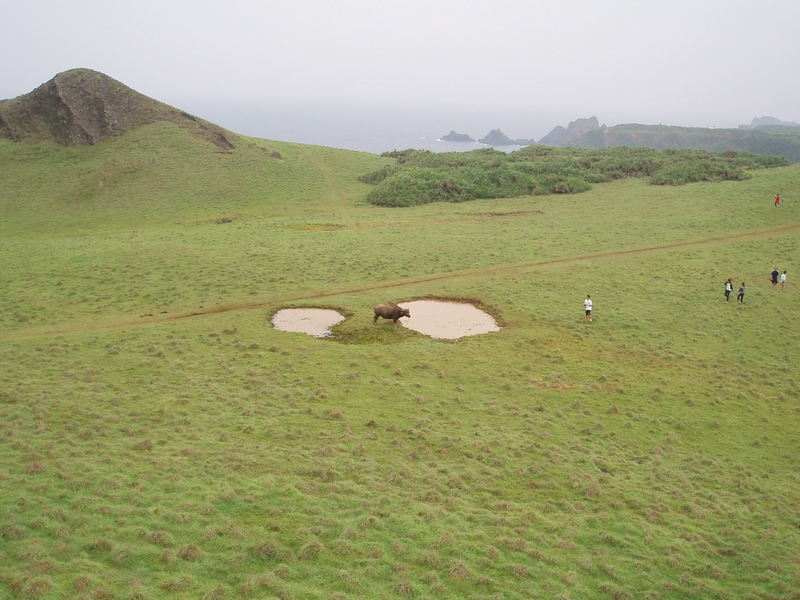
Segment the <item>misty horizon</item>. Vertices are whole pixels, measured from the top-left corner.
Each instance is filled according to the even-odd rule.
[[[483,146],[479,144],[441,142],[440,138],[452,131],[468,135],[477,141],[496,128],[512,139],[527,139],[540,140],[558,126],[564,127],[579,118],[597,117],[600,125],[638,124],[710,128],[737,128],[741,125],[750,125],[754,119],[769,116],[786,121],[792,121],[779,115],[755,115],[732,124],[716,124],[648,123],[632,120],[610,122],[598,114],[571,115],[540,112],[523,108],[507,109],[496,107],[448,109],[444,107],[399,106],[356,103],[275,103],[199,102],[186,99],[172,105],[240,134],[266,139],[302,143],[378,153],[409,148],[426,149],[437,151],[470,150]]]
[[[558,125],[592,116],[609,126],[626,123],[733,128],[764,115],[800,122],[800,79],[791,75],[800,52],[800,37],[783,34],[800,16],[800,3],[764,0],[646,3],[617,0],[602,4],[588,0],[566,0],[556,3],[502,0],[489,4],[472,0],[413,0],[393,5],[357,0],[332,3],[321,0],[297,0],[291,3],[164,0],[120,0],[111,7],[100,0],[36,1],[2,0],[4,26],[0,49],[7,58],[0,68],[0,98],[13,98],[29,92],[61,72],[80,66],[102,72],[143,94],[245,134],[253,130],[282,131],[273,113],[293,116],[304,111],[307,124],[323,129],[326,116],[359,113],[375,128],[410,122],[409,113],[427,121],[408,134],[442,136],[453,130],[479,138],[497,127],[511,138],[541,138]],[[342,126],[333,121],[327,127],[332,131]]]
[[[272,140],[301,143],[376,153],[412,148],[436,151],[468,151],[489,145],[476,142],[498,129],[512,140],[529,140],[537,143],[557,128],[569,126],[573,121],[595,117],[600,127],[630,124],[693,127],[713,129],[748,127],[757,120],[766,117],[786,121],[783,116],[763,115],[722,124],[716,119],[709,124],[663,122],[629,119],[610,121],[595,113],[570,114],[566,111],[544,111],[529,107],[497,104],[480,106],[450,105],[413,105],[397,103],[327,101],[245,101],[230,97],[225,100],[210,101],[206,98],[168,98],[149,96],[154,99],[243,135]],[[445,142],[441,139],[451,132],[469,135],[475,142]],[[521,147],[516,145],[493,146],[508,151]]]

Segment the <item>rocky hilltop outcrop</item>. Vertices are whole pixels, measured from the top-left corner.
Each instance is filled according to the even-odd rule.
[[[582,132],[586,130],[599,127],[598,118],[594,117],[588,118],[583,118],[570,122],[567,128],[561,126],[557,126],[547,135],[539,140],[539,144],[551,146],[566,146]]]
[[[226,150],[234,148],[235,135],[218,126],[150,98],[101,73],[88,69],[74,69],[59,74],[33,91],[14,99],[0,101],[0,137],[19,142],[35,143],[50,140],[66,146],[91,145],[114,137],[136,127],[162,121],[172,122]]]

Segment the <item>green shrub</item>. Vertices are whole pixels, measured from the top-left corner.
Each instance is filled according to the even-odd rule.
[[[420,205],[435,202],[461,202],[474,199],[506,198],[529,195],[570,194],[588,191],[593,183],[602,183],[625,178],[650,178],[650,183],[656,185],[681,185],[694,182],[739,181],[749,179],[748,169],[771,168],[788,164],[784,159],[733,151],[722,153],[692,150],[668,150],[660,152],[647,148],[618,147],[599,149],[558,148],[533,145],[508,154],[492,149],[483,149],[465,153],[438,153],[416,150],[393,151],[382,156],[396,159],[397,163],[363,175],[361,181],[376,186],[367,196],[367,201],[378,206],[398,207]]]

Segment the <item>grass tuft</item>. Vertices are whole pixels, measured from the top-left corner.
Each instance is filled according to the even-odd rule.
[[[470,576],[470,572],[465,563],[460,560],[454,560],[451,564],[448,570],[448,573],[450,577],[456,580],[467,580]]]
[[[197,545],[191,544],[187,544],[179,549],[177,555],[183,560],[188,562],[200,560],[203,557],[204,553]]]
[[[319,541],[312,541],[305,544],[298,550],[297,555],[298,560],[305,561],[314,559],[324,552],[325,548]]]

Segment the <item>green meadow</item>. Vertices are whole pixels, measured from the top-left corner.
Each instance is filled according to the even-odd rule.
[[[660,186],[633,177],[595,184],[586,192],[385,208],[367,203],[372,187],[358,178],[396,163],[388,157],[242,137],[228,153],[166,122],[133,130],[108,142],[81,148],[0,143],[0,597],[31,599],[446,598],[495,599],[558,598],[800,598],[800,382],[795,367],[800,361],[800,165],[752,170],[747,180]],[[372,305],[422,298],[464,299],[477,303],[499,320],[501,332],[439,342],[385,321],[372,326]],[[335,307],[348,317],[328,340],[274,330],[269,319],[282,307]],[[724,301],[723,282],[747,283],[744,302]],[[773,289],[767,277],[774,266],[789,273],[786,290]],[[584,320],[583,298],[594,299],[594,322]],[[784,200],[776,211],[771,200],[778,191]]]

